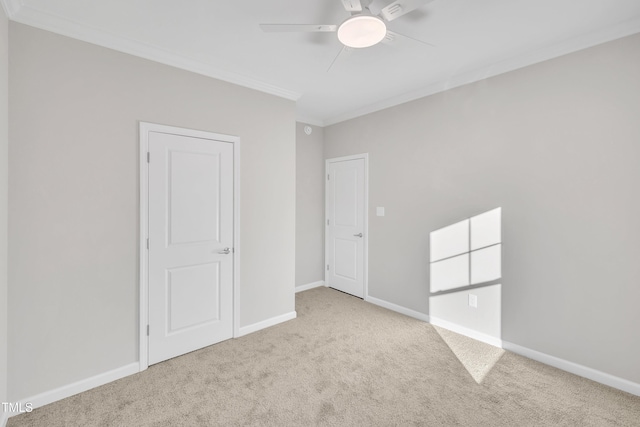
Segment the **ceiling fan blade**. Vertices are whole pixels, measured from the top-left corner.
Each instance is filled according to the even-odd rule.
[[[331,63],[326,72],[328,73],[336,62],[341,58],[343,58],[348,57],[353,50],[354,49],[347,46],[343,46],[342,48]]]
[[[432,47],[435,47],[435,45],[409,36],[388,30],[387,29],[387,33],[385,37],[381,42],[388,45],[393,45],[400,42],[415,42]]]
[[[343,5],[346,11],[351,12],[361,12],[362,10],[362,5],[360,0],[342,0]]]
[[[337,29],[337,25],[313,24],[260,24],[260,28],[265,32],[335,32]]]
[[[434,0],[397,0],[382,9],[380,14],[385,20],[389,22],[414,10]]]

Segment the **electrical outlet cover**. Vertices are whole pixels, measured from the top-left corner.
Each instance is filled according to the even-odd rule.
[[[472,307],[477,308],[477,295],[471,294],[469,294],[468,299],[469,306]]]

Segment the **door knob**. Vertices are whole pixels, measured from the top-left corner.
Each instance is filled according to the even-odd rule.
[[[359,234],[354,234],[354,237],[363,237],[363,234],[361,233],[357,233]]]
[[[217,252],[220,254],[229,254],[230,252],[230,248],[226,247],[228,248],[225,248],[221,251]]]

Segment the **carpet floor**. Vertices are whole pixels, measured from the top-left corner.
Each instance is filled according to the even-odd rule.
[[[152,366],[145,371],[11,418],[7,426],[314,426],[640,426],[640,398],[450,332],[376,306],[329,288],[317,288],[296,294],[297,319],[240,338],[226,341]]]

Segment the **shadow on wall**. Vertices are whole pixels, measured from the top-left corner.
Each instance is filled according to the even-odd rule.
[[[430,287],[429,310],[431,324],[444,328],[435,328],[476,382],[480,383],[503,354],[501,347],[501,284],[497,283],[501,278],[502,237],[501,232],[501,208],[497,208],[431,232],[430,237]],[[479,342],[460,337],[451,331],[482,341]]]

